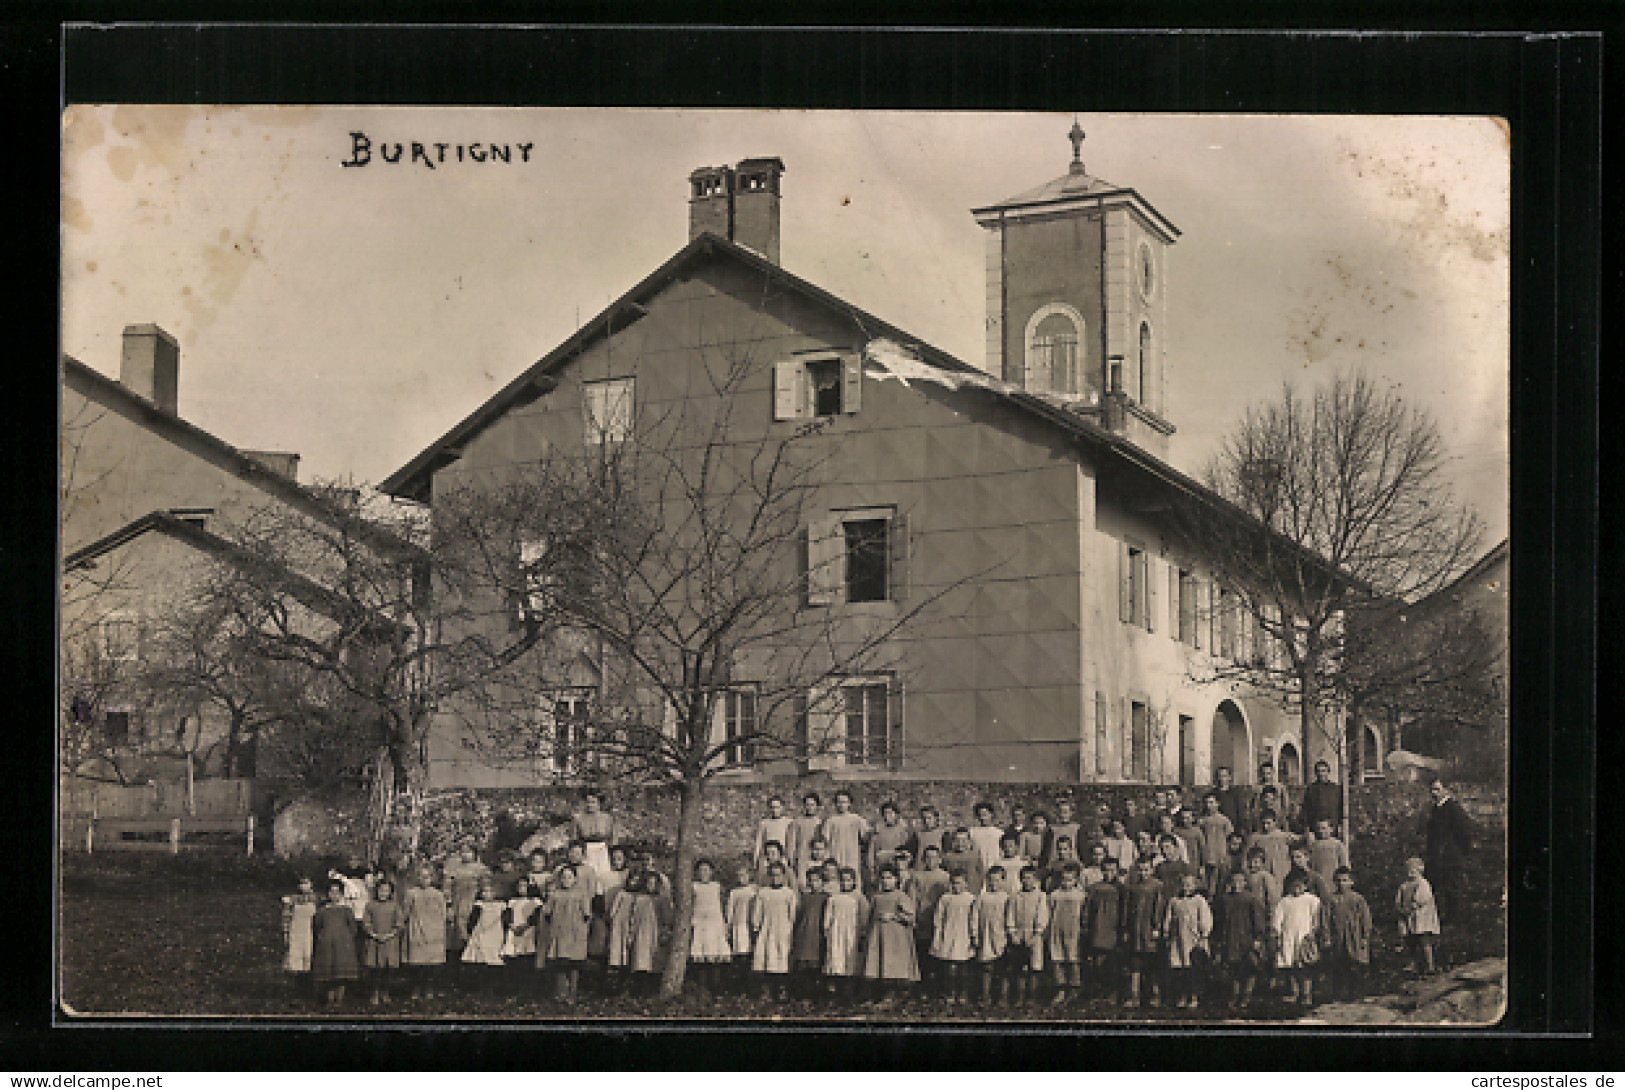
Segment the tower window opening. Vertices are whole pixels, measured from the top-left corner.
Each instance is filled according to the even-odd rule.
[[[1049,392],[1071,396],[1079,393],[1079,330],[1066,314],[1052,313],[1043,318],[1035,327],[1029,346],[1025,387],[1033,392]]]

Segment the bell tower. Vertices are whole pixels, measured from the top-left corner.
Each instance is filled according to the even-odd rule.
[[[1048,183],[971,213],[987,233],[987,368],[1006,381],[1097,422],[1164,458],[1174,426],[1166,417],[1168,368],[1165,350],[1168,252],[1181,232],[1133,189],[1089,175],[1080,156],[1086,133],[1075,119],[1068,135],[1073,155],[1066,173]]]

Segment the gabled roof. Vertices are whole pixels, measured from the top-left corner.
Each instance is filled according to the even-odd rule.
[[[93,399],[114,409],[151,433],[255,487],[262,492],[319,521],[335,526],[345,517],[317,492],[278,472],[260,460],[158,405],[74,358],[64,354],[62,364],[65,382]],[[360,533],[372,546],[392,551],[411,551],[412,545],[377,527],[365,527]]]
[[[266,574],[303,605],[332,619],[339,619],[355,611],[354,603],[317,582],[279,563],[272,561],[172,512],[156,510],[63,557],[63,573],[92,568],[97,560],[150,533],[160,534],[243,569]],[[371,623],[381,629],[396,627],[386,618],[375,614]]]
[[[557,386],[553,375],[597,339],[626,326],[647,312],[643,303],[698,261],[713,257],[738,262],[808,300],[853,319],[871,340],[885,338],[904,346],[924,363],[946,373],[987,381],[988,374],[799,277],[747,249],[708,232],[698,236],[653,272],[379,485],[383,493],[428,503],[432,473],[458,458],[463,446],[517,405],[526,404]],[[1241,512],[1206,487],[1131,442],[1066,409],[1027,392],[995,382],[983,386],[1034,417],[1063,432],[1116,467],[1143,474],[1156,487],[1163,487],[1244,518]]]

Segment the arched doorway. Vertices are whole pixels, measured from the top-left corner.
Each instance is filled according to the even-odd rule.
[[[1375,727],[1367,724],[1361,732],[1360,765],[1363,779],[1382,778],[1384,774],[1380,737]]]
[[[1303,783],[1301,758],[1293,741],[1285,740],[1280,743],[1276,760],[1278,780],[1283,786]]]
[[[1211,765],[1215,768],[1226,765],[1231,767],[1236,783],[1251,784],[1254,780],[1252,749],[1245,717],[1237,704],[1231,700],[1224,700],[1217,706],[1213,717],[1211,731]]]

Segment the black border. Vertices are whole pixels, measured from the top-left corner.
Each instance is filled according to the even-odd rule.
[[[206,18],[227,14],[218,3],[160,3],[126,11],[109,4],[16,4],[0,39],[9,102],[25,107],[0,160],[8,190],[42,197],[13,238],[55,255],[57,112],[62,101],[460,103],[1290,112],[1488,113],[1510,119],[1513,137],[1513,410],[1514,722],[1512,822],[1512,1006],[1506,1025],[1528,1033],[1583,1033],[1591,1026],[1591,831],[1595,826],[1595,667],[1599,304],[1602,272],[1600,160],[1603,41],[1597,34],[1450,33],[1449,27],[1518,27],[1516,9],[1452,4],[1419,11],[1383,5],[1341,12],[1315,5],[1092,11],[1091,26],[1125,18],[1243,29],[1194,32],[827,29],[557,26],[546,30],[434,25],[59,25],[55,19]],[[12,855],[30,895],[7,898],[16,960],[0,1040],[0,1066],[16,1069],[434,1068],[871,1067],[907,1071],[1029,1066],[1087,1068],[1424,1067],[1573,1069],[1592,1057],[1595,1043],[1431,1034],[1384,1038],[1271,1034],[1152,1037],[1095,1032],[1080,1038],[906,1031],[868,1035],[742,1031],[509,1034],[500,1032],[49,1028],[50,839],[37,834]],[[0,580],[9,593],[6,642],[30,683],[14,728],[15,768],[52,769],[51,532],[53,464],[23,458],[8,491]],[[39,362],[51,343],[11,365],[24,376],[8,406],[43,433],[30,449],[49,451],[55,376]],[[1402,18],[1423,35],[1290,34],[1243,27],[1266,21],[1277,27],[1393,24]],[[1618,10],[1541,9],[1543,26],[1618,30]],[[56,306],[56,281],[34,272],[20,290],[31,333]],[[497,9],[513,20],[620,17],[603,7],[519,8]],[[813,13],[736,4],[705,16],[793,24]],[[435,23],[474,16],[465,8],[412,2],[388,12]],[[25,780],[19,811],[49,814],[50,782]],[[278,18],[333,18],[329,5],[288,4]],[[1018,7],[998,13],[1006,25],[1055,17],[1051,10]],[[874,11],[822,9],[820,18],[874,19]],[[980,14],[961,6],[936,17],[965,24]]]

